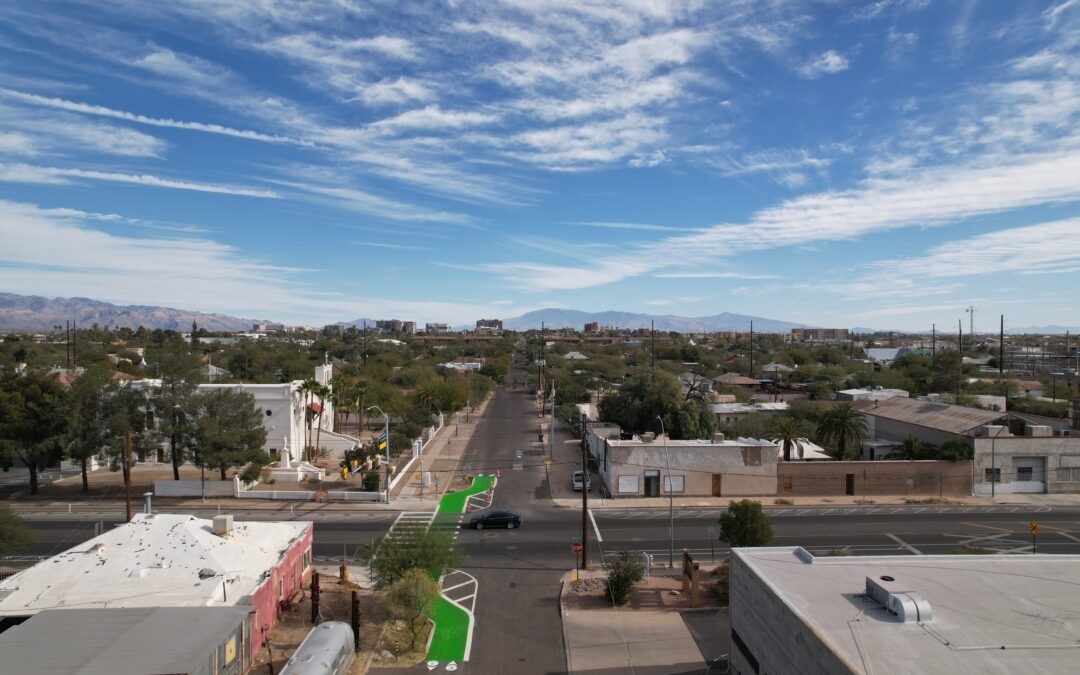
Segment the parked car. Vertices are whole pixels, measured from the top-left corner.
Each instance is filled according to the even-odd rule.
[[[471,527],[475,529],[496,528],[503,527],[509,529],[514,529],[521,526],[522,518],[520,514],[510,511],[490,511],[472,518],[470,522]]]
[[[581,491],[584,485],[585,489],[591,491],[591,477],[585,477],[583,471],[579,470],[573,471],[572,482],[572,486],[575,491]]]

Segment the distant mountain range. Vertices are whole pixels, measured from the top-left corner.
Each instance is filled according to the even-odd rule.
[[[0,330],[11,331],[47,331],[58,325],[63,327],[67,321],[74,320],[80,328],[89,328],[95,323],[102,327],[156,328],[183,331],[190,330],[194,320],[202,328],[212,331],[250,331],[255,321],[231,316],[175,309],[157,306],[121,306],[85,298],[49,298],[38,296],[27,296],[0,292]]]
[[[566,327],[581,330],[585,324],[595,322],[603,326],[613,326],[619,329],[649,328],[654,321],[656,330],[686,333],[697,333],[723,331],[748,331],[753,320],[755,331],[770,332],[787,332],[803,324],[725,312],[717,315],[698,317],[684,317],[673,315],[657,315],[612,311],[590,313],[574,310],[552,308],[533,311],[520,316],[503,320],[504,329],[518,331],[541,328],[542,322],[544,327],[556,329]]]
[[[1080,327],[1075,326],[1069,327],[1054,325],[1040,326],[1009,328],[1005,330],[1006,334],[1064,334],[1068,332],[1074,335],[1080,334]],[[984,333],[988,331],[980,331],[980,333]]]
[[[359,329],[363,329],[365,325],[370,329],[376,328],[376,320],[372,319],[361,318],[345,322],[340,322],[336,324],[345,328],[355,327]]]

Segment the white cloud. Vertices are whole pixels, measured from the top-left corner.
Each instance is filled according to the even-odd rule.
[[[273,191],[237,186],[200,183],[166,178],[145,174],[131,174],[69,168],[45,167],[22,164],[8,164],[0,163],[0,181],[7,182],[45,184],[67,184],[70,178],[78,178],[156,187],[271,199],[279,198],[279,194]]]
[[[433,222],[441,222],[468,225],[472,223],[472,219],[464,214],[434,211],[377,195],[357,188],[285,181],[270,181],[315,195],[329,198],[328,202],[345,209],[398,221]]]
[[[153,126],[192,130],[272,143],[311,144],[299,140],[247,130],[236,129],[215,124],[208,124],[149,117],[129,112],[56,98],[39,96],[0,87],[0,94],[25,103],[78,113],[113,118]]]
[[[371,124],[370,128],[389,133],[397,133],[420,130],[430,130],[434,131],[458,129],[491,123],[499,119],[499,115],[475,111],[459,111],[445,110],[433,105],[423,108],[406,111],[393,117],[383,119]]]
[[[820,55],[811,59],[798,69],[799,74],[806,79],[818,79],[824,75],[835,74],[847,70],[850,64],[847,58],[835,50],[828,50]]]
[[[351,100],[356,100],[372,106],[387,105],[397,105],[412,101],[425,102],[436,98],[436,93],[428,83],[416,79],[404,77],[399,77],[395,79],[384,79],[374,82],[360,85]]]
[[[54,296],[86,296],[124,304],[158,305],[317,324],[365,315],[411,315],[434,321],[466,322],[483,315],[497,316],[506,311],[505,305],[382,298],[364,292],[348,295],[319,289],[326,287],[321,278],[307,283],[301,280],[307,272],[273,264],[232,246],[201,238],[134,238],[107,233],[90,227],[81,211],[66,209],[42,209],[34,205],[0,200],[0,287],[10,292]]]
[[[567,224],[606,229],[618,229],[640,231],[675,232],[688,232],[699,231],[700,228],[680,227],[654,224],[596,221],[572,221]]]
[[[723,272],[688,272],[658,273],[651,275],[657,278],[680,279],[729,279],[752,280],[770,280],[781,279],[781,276],[769,274],[752,273],[734,272],[727,271]]]
[[[23,133],[15,132],[2,132],[0,135],[0,155],[11,155],[34,156],[39,154],[31,137]]]

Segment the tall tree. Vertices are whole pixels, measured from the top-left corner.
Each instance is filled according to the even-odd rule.
[[[733,547],[754,547],[767,546],[773,539],[771,525],[759,502],[746,499],[737,502],[730,502],[727,511],[721,514],[719,538]]]
[[[315,392],[320,385],[314,378],[305,378],[298,389],[303,396],[304,406],[305,434],[304,441],[304,455],[305,459],[310,461],[311,457],[309,456],[311,445],[311,427],[314,415],[311,406]]]
[[[0,555],[7,555],[34,543],[35,538],[31,530],[27,527],[18,514],[6,505],[0,505]]]
[[[256,407],[253,394],[222,388],[198,393],[195,398],[197,413],[196,453],[199,463],[208,466],[217,467],[220,471],[221,480],[226,480],[226,469],[231,466],[240,466],[255,461],[264,462],[266,458],[264,448],[267,434],[262,422],[261,409]]]
[[[907,460],[917,460],[932,459],[935,454],[937,449],[931,444],[925,442],[913,435],[908,435],[902,442],[898,450],[902,459]]]
[[[20,374],[6,374],[0,378],[0,442],[4,443],[0,455],[0,465],[9,467],[16,458],[28,469],[30,494],[38,494],[38,471],[63,458],[63,439],[67,432],[69,395],[54,375],[36,371]]]
[[[88,465],[108,445],[108,424],[110,413],[110,399],[114,394],[117,387],[110,380],[109,371],[103,368],[94,367],[88,369],[84,374],[75,380],[70,389],[70,401],[68,431],[66,441],[67,456],[79,463],[81,470],[82,490],[84,494],[89,492]]]
[[[791,461],[792,449],[797,448],[799,459],[803,458],[803,447],[801,442],[802,432],[799,420],[789,415],[785,415],[774,420],[771,431],[775,440],[781,444],[784,461]]]
[[[866,436],[867,426],[865,415],[856,409],[849,403],[840,403],[822,415],[818,423],[818,437],[824,441],[835,443],[837,460],[848,460],[856,452],[854,447],[849,452],[849,447],[861,445]]]
[[[199,365],[199,359],[188,352],[182,343],[174,343],[155,354],[155,367],[162,383],[151,396],[151,403],[157,418],[159,429],[168,440],[170,457],[173,469],[174,480],[179,480],[179,467],[185,461],[194,430],[189,413],[195,389],[195,372]]]

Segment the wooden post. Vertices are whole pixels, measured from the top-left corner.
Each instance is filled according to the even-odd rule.
[[[312,573],[310,591],[311,589],[311,624],[317,624],[320,611],[320,586],[319,573],[316,571]]]
[[[353,590],[351,596],[351,619],[350,623],[354,634],[354,652],[359,653],[361,649],[360,632],[360,603],[358,590]]]

